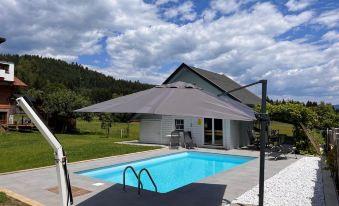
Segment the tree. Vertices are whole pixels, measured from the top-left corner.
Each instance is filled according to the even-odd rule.
[[[78,109],[90,104],[89,100],[71,90],[65,89],[60,88],[46,94],[42,106],[43,111],[48,115],[49,119],[49,125],[53,127],[57,131],[63,132],[67,131],[69,132],[75,130],[75,119],[77,115],[74,110]]]
[[[288,101],[288,102],[283,101],[281,104],[268,104],[267,109],[270,119],[273,120],[289,123],[294,125],[293,135],[295,139],[297,148],[299,150],[306,150],[309,146],[307,138],[302,130],[300,123],[303,123],[307,127],[311,129],[318,125],[318,117],[315,111],[301,103]],[[257,107],[255,110],[260,111],[260,107]]]
[[[329,128],[332,127],[337,127],[339,126],[339,122],[338,121],[339,117],[338,115],[331,104],[327,104],[323,102],[319,102],[321,103],[316,107],[314,109],[315,112],[317,113],[319,121],[318,128],[323,129]]]
[[[112,127],[113,117],[112,115],[107,113],[104,113],[100,115],[101,123],[101,128],[106,130],[106,134],[107,138],[109,136],[110,128]]]

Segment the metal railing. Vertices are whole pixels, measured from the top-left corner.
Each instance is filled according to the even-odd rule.
[[[129,169],[131,169],[138,181],[138,191],[139,189],[139,179],[138,175],[135,170],[132,166],[128,166],[124,169],[123,174],[123,190],[126,191],[126,171]],[[140,182],[140,186],[143,188],[142,182],[141,184]]]
[[[142,189],[144,188],[140,188],[141,183],[142,185],[141,180],[141,175],[143,171],[145,171],[150,179],[155,189],[156,194],[158,192],[157,187],[151,175],[147,169],[145,168],[144,168],[140,170],[138,177],[138,192],[139,196],[141,193],[141,189]]]
[[[130,168],[137,179],[138,181],[138,192],[139,196],[141,194],[141,190],[143,190],[143,185],[141,181],[141,174],[144,172],[146,172],[153,185],[155,189],[155,192],[159,192],[158,191],[157,187],[149,171],[145,168],[141,169],[138,175],[135,170],[132,166],[128,166],[124,169],[123,174],[123,191],[126,191],[126,171]]]

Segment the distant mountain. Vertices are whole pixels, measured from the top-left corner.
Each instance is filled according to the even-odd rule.
[[[339,104],[335,105],[332,106],[337,110],[339,110]]]
[[[112,98],[112,96],[124,95],[147,89],[152,87],[152,85],[142,83],[135,81],[130,81],[117,79],[89,69],[88,68],[76,63],[68,63],[64,61],[51,58],[46,58],[38,56],[28,55],[20,55],[0,54],[0,61],[9,61],[15,63],[15,75],[26,83],[29,89],[46,90],[50,84],[61,84],[70,89],[90,98],[93,104],[94,103],[107,100]]]

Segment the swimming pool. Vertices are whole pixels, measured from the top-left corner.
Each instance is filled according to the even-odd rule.
[[[256,158],[254,157],[227,155],[203,152],[184,152],[147,159],[115,165],[89,170],[78,172],[78,174],[98,179],[115,183],[123,184],[123,172],[126,167],[130,165],[130,166],[134,167],[137,173],[143,168],[148,169],[154,180],[154,181],[158,188],[158,192],[162,193],[166,193],[168,192],[205,178],[230,169],[254,159]],[[137,179],[130,169],[126,173],[126,185],[137,187],[138,183]],[[146,173],[142,173],[141,179],[144,189],[154,191],[154,188]]]

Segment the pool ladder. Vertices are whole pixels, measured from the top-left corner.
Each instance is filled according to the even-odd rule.
[[[143,190],[143,185],[141,181],[141,176],[142,172],[146,172],[146,173],[151,181],[155,189],[156,194],[158,191],[157,187],[149,171],[145,168],[141,169],[138,175],[135,170],[132,166],[128,166],[124,169],[123,174],[123,190],[126,191],[126,171],[129,169],[131,169],[138,181],[138,195],[142,194],[141,193],[141,190]]]

